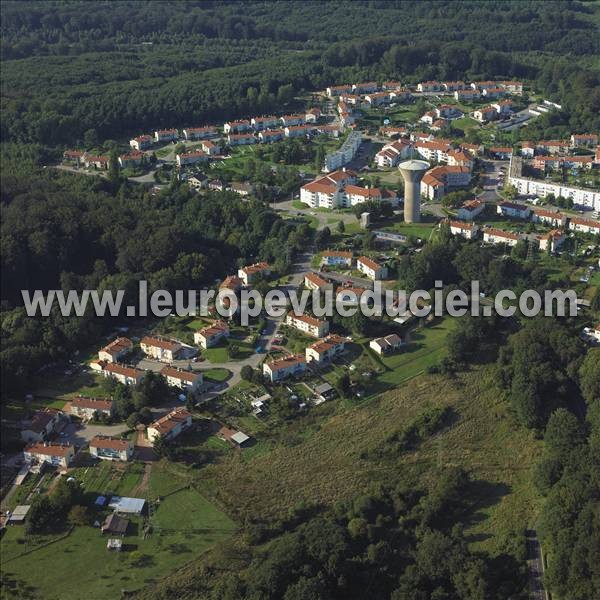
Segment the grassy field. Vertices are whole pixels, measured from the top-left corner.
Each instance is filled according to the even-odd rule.
[[[417,223],[410,223],[400,222],[398,223],[394,223],[391,227],[385,228],[408,236],[412,236],[427,240],[431,234],[431,232],[438,224],[433,222],[429,223],[425,222]]]
[[[78,600],[82,598],[98,599],[112,597],[121,597],[121,590],[135,590],[166,575],[235,532],[235,523],[193,488],[173,491],[185,482],[159,464],[151,476],[150,484],[152,489],[167,495],[153,513],[152,522],[155,528],[149,536],[144,538],[142,518],[131,518],[127,534],[123,539],[125,549],[122,553],[110,552],[106,549],[106,539],[97,528],[77,526],[67,536],[46,546],[42,544],[58,539],[59,535],[27,537],[21,527],[8,528],[2,540],[1,564],[3,573],[29,585],[46,600]],[[137,551],[139,560],[132,561],[132,551]],[[29,555],[21,556],[22,552],[34,549]]]

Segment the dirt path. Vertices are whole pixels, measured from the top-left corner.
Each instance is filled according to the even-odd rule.
[[[138,485],[132,490],[131,495],[133,497],[142,497],[145,493],[148,486],[150,473],[151,473],[152,465],[147,462],[144,466],[144,473],[142,479]]]

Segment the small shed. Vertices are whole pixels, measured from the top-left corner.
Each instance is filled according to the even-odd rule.
[[[244,433],[240,431],[238,431],[230,437],[230,439],[233,443],[239,447],[243,446],[250,438],[249,436]]]
[[[120,516],[115,513],[113,513],[107,517],[102,525],[101,530],[102,534],[107,533],[115,535],[124,535],[127,529],[129,520]]]
[[[30,509],[30,505],[17,505],[10,515],[8,519],[8,524],[23,524],[25,520],[26,516]]]
[[[107,541],[107,548],[108,550],[112,550],[120,552],[122,549],[122,541],[121,539],[113,538],[109,538]]]
[[[334,396],[335,394],[335,389],[328,383],[323,383],[322,385],[316,386],[314,390],[316,394],[320,399],[324,401]]]

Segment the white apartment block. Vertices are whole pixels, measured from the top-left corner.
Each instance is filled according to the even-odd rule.
[[[291,355],[283,358],[263,363],[263,375],[269,378],[271,382],[276,382],[291,376],[297,377],[303,374],[306,370],[306,365],[307,365],[305,357],[300,355]]]
[[[294,328],[312,337],[320,338],[328,334],[329,330],[329,322],[325,320],[321,320],[306,314],[296,314],[291,310],[286,317],[286,325]]]
[[[327,154],[325,158],[324,171],[329,172],[339,169],[352,160],[355,156],[362,142],[362,137],[360,132],[356,131],[351,131],[346,139],[338,150]]]

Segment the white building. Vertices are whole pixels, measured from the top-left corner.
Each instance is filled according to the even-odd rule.
[[[223,130],[225,134],[232,134],[248,132],[252,130],[252,126],[250,120],[241,120],[237,121],[231,121],[224,124]]]
[[[177,129],[167,129],[163,130],[155,130],[154,137],[156,142],[174,141],[179,138],[179,133]]]
[[[402,339],[399,335],[395,334],[391,334],[384,337],[374,339],[370,341],[369,346],[370,348],[380,355],[385,355],[393,352],[397,350],[401,347],[402,343]]]
[[[149,148],[153,145],[153,137],[149,135],[140,135],[130,140],[130,147],[135,150],[140,151],[145,150]]]
[[[322,339],[307,347],[305,351],[305,355],[307,363],[313,362],[319,364],[323,364],[330,361],[335,357],[344,352],[347,339],[337,335],[333,334]]]
[[[373,280],[381,280],[387,278],[388,273],[388,269],[369,257],[362,256],[357,259],[357,269],[368,277]]]
[[[457,214],[457,218],[463,220],[467,221],[471,221],[485,210],[485,202],[479,200],[473,199],[474,200],[467,201],[458,209]]]
[[[212,137],[216,137],[218,134],[217,128],[212,126],[205,126],[207,127],[193,128],[187,128],[183,129],[183,134],[186,140],[196,140],[207,139]]]
[[[197,391],[202,386],[203,380],[202,373],[185,370],[169,366],[165,366],[160,372],[170,386],[193,392]]]
[[[479,231],[479,227],[477,224],[473,223],[458,221],[449,221],[450,231],[452,235],[460,235],[468,239],[474,239]]]
[[[257,143],[257,139],[252,133],[246,134],[229,134],[227,138],[227,142],[229,146],[250,145]]]
[[[276,382],[284,379],[290,376],[296,377],[302,375],[306,369],[306,359],[300,355],[291,355],[286,357],[263,363],[263,375],[269,378],[271,382]]]
[[[253,128],[257,131],[262,131],[266,129],[276,128],[280,126],[281,122],[279,117],[275,116],[268,116],[266,117],[255,117],[251,119],[251,124]]]
[[[510,163],[508,182],[517,189],[519,195],[526,196],[534,196],[544,198],[549,194],[553,194],[556,197],[560,196],[572,199],[574,204],[587,207],[600,212],[600,190],[582,188],[555,183],[547,180],[542,180],[534,179],[522,176],[522,159],[518,157],[512,156]]]
[[[294,328],[310,336],[320,338],[326,335],[329,331],[329,322],[325,320],[321,320],[306,314],[296,314],[291,310],[286,317],[286,325]]]
[[[379,168],[389,168],[394,167],[402,160],[409,156],[412,147],[409,142],[402,140],[398,140],[383,147],[375,156],[375,162]]]
[[[133,457],[133,445],[131,440],[115,438],[108,436],[97,435],[90,441],[89,446],[90,454],[100,459],[107,460],[122,461],[127,462]]]
[[[145,371],[132,367],[130,367],[116,363],[110,363],[105,365],[102,371],[105,377],[110,377],[118,381],[124,385],[136,385],[142,380],[145,374]]]
[[[178,168],[179,167],[195,164],[201,162],[206,162],[208,159],[208,154],[203,151],[199,150],[175,155]]]
[[[75,453],[74,446],[69,444],[54,443],[48,442],[38,442],[29,445],[24,449],[23,456],[26,463],[31,464],[39,464],[46,463],[58,467],[65,468],[69,466]]]
[[[79,396],[69,400],[70,408],[70,414],[85,420],[89,420],[103,416],[107,418],[111,417],[113,413],[113,403],[111,399],[103,398],[92,398]]]
[[[228,338],[230,331],[228,325],[223,321],[216,321],[215,323],[194,333],[194,343],[205,349],[215,346],[222,340]]]
[[[118,362],[122,360],[126,354],[128,354],[133,348],[133,342],[129,339],[125,337],[118,337],[98,352],[98,359],[102,361],[111,362]]]
[[[140,340],[140,346],[143,352],[150,357],[160,361],[173,362],[182,348],[182,344],[176,341],[161,337],[145,336]]]
[[[509,246],[514,246],[525,237],[521,234],[492,228],[488,228],[484,230],[483,236],[483,240],[485,243],[496,244],[506,244]]]
[[[324,170],[327,172],[334,171],[342,167],[354,158],[362,142],[362,137],[360,132],[356,131],[351,131],[348,136],[339,149],[326,155],[325,159]]]
[[[353,263],[353,256],[352,252],[346,251],[326,251],[322,253],[321,264],[328,266],[346,266],[351,267]]]
[[[530,217],[531,211],[530,207],[528,205],[504,201],[497,204],[497,214],[504,216],[507,216],[512,218],[527,219]]]
[[[151,424],[147,428],[147,437],[150,442],[154,442],[158,437],[168,440],[175,438],[192,425],[192,415],[185,408],[177,408]]]
[[[566,239],[565,235],[562,231],[558,230],[553,230],[539,237],[539,246],[540,250],[545,251],[556,252],[562,245]]]
[[[568,229],[576,232],[580,232],[594,234],[600,234],[600,221],[589,219],[577,217],[570,217],[568,225]]]
[[[256,275],[261,274],[265,276],[269,276],[271,272],[271,267],[268,263],[264,262],[260,262],[247,266],[243,267],[238,270],[238,276],[243,282],[245,286],[250,285]]]

